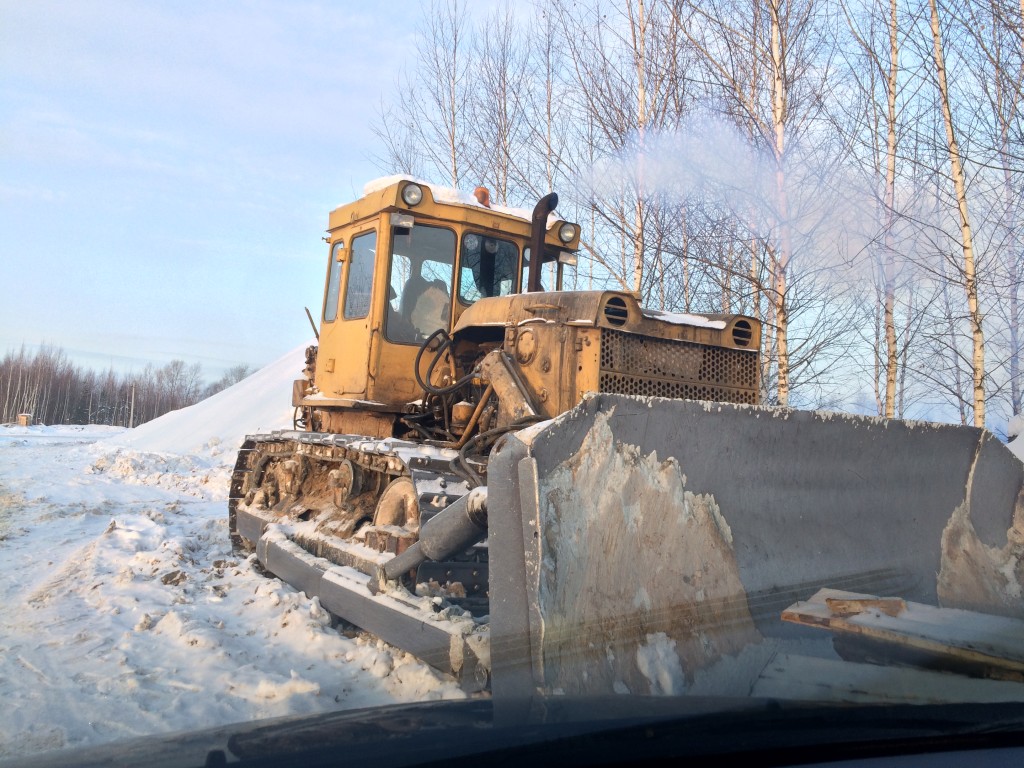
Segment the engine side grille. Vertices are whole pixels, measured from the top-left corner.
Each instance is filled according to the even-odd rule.
[[[601,392],[630,395],[756,404],[758,397],[758,354],[754,351],[718,347],[689,342],[646,337],[608,329],[602,329],[599,388]]]

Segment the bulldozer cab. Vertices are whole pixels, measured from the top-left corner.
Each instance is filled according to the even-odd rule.
[[[481,299],[523,292],[530,255],[531,225],[524,214],[508,209],[488,208],[448,190],[436,190],[406,178],[370,190],[359,200],[331,211],[329,232],[330,256],[327,270],[315,380],[318,405],[398,412],[419,393],[412,372],[419,346],[436,330],[450,330],[464,311]],[[546,279],[551,287],[560,288],[566,268],[575,263],[572,255],[579,242],[579,227],[559,220],[547,225],[541,262],[550,272]]]

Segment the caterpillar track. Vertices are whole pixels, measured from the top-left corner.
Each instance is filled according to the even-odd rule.
[[[452,472],[451,465],[458,457],[457,451],[400,440],[292,431],[246,436],[232,474],[228,521],[232,542],[238,549],[254,550],[263,567],[319,600],[328,611],[416,654],[439,669],[456,676],[468,691],[487,687],[489,670],[476,651],[486,643],[487,627],[479,618],[487,615],[488,553],[486,542],[473,545],[443,562],[428,560],[384,586],[370,586],[385,565],[417,542],[420,528],[469,492],[468,482]]]

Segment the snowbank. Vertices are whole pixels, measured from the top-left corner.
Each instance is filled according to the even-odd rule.
[[[456,682],[367,634],[338,631],[318,602],[278,580],[266,578],[249,558],[231,550],[227,529],[228,480],[238,444],[246,433],[291,427],[290,382],[302,371],[304,344],[240,383],[204,401],[131,430],[96,427],[0,427],[0,694],[5,714],[0,719],[0,761],[56,749],[95,745],[131,737],[273,717],[430,699],[464,697]]]
[[[1024,437],[1018,436],[1010,440],[1007,444],[1007,446],[1010,450],[1015,455],[1024,462]]]
[[[246,434],[292,428],[291,382],[301,376],[305,358],[304,351],[311,341],[292,350],[279,359],[238,383],[190,407],[172,412],[102,442],[101,447],[128,448],[143,452],[180,455],[201,455],[227,463],[233,463],[235,452]]]

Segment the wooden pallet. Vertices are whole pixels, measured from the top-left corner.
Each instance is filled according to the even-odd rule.
[[[1024,682],[1024,621],[959,609],[942,608],[890,598],[822,588],[807,601],[798,602],[786,609],[781,616],[784,621],[836,632],[836,650],[845,657],[885,664],[902,664],[995,679]]]

